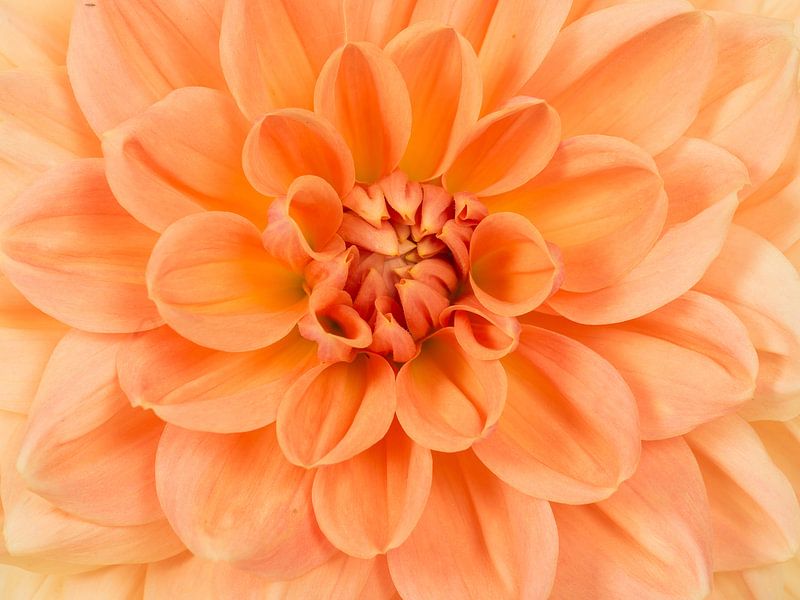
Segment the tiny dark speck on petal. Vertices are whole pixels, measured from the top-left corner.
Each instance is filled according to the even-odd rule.
[[[97,5],[94,3],[85,3],[84,6],[91,7],[93,7]]]

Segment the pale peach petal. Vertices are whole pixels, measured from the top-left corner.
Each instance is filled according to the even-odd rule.
[[[449,455],[439,454],[434,456],[433,483],[429,500],[418,524],[407,540],[387,555],[392,578],[402,597],[422,600],[490,598],[498,600],[514,600],[521,598],[535,600],[547,598],[555,571],[558,537],[548,503],[522,494],[498,480],[468,452]]]
[[[791,560],[783,563],[782,568],[784,579],[784,594],[786,594],[788,600],[797,600],[800,596],[800,557],[796,556]]]
[[[483,112],[494,110],[509,98],[517,94],[521,87],[535,71],[550,48],[569,11],[569,3],[560,1],[508,0],[485,2],[478,0],[418,0],[413,15],[413,21],[434,20],[451,25],[468,39],[478,53],[484,87]]]
[[[135,220],[119,206],[108,187],[101,159],[84,159],[53,169],[25,192],[2,218],[2,267],[5,274],[30,302],[46,313],[69,325],[90,331],[109,333],[145,330],[158,326],[162,320],[147,295],[144,275],[146,262],[157,236]]]
[[[653,154],[666,149],[685,131],[697,114],[715,62],[714,24],[710,18],[681,0],[626,3],[593,13],[571,24],[560,33],[543,64],[523,89],[523,93],[546,99],[560,114],[565,137],[594,132],[627,138]]]
[[[475,295],[479,302],[491,311],[503,316],[516,316],[531,311],[550,296],[559,283],[560,266],[541,234],[525,217],[512,213],[496,213],[481,221],[475,229],[470,242],[470,281]]]
[[[734,225],[720,255],[711,265],[696,289],[717,298],[727,305],[745,325],[759,355],[759,370],[754,400],[742,408],[742,415],[751,420],[762,419],[787,419],[800,414],[800,315],[797,309],[800,304],[800,274],[782,253],[758,235]]]
[[[775,421],[758,421],[750,424],[758,435],[772,460],[791,483],[796,495],[800,499],[800,464],[797,460],[797,456],[800,455],[800,419],[796,418],[785,422]]]
[[[641,462],[635,474],[611,497],[595,504],[576,507],[554,504],[553,508],[559,532],[559,561],[552,598],[558,600],[589,598],[593,600],[617,600],[621,598],[641,598],[665,600],[701,600],[710,591],[711,575],[710,519],[701,476],[690,451],[680,437],[669,440],[643,443]]]
[[[352,155],[340,133],[326,120],[305,109],[288,108],[269,113],[257,121],[249,132],[243,153],[244,168],[248,178],[255,188],[267,195],[280,196],[287,194],[291,184],[297,178],[304,175],[314,175],[325,179],[336,191],[339,197],[345,197],[353,187],[355,174]]]
[[[559,114],[545,102],[535,98],[519,97],[510,101],[503,107],[483,117],[474,125],[442,178],[444,187],[451,192],[465,191],[481,196],[488,196],[502,193],[521,186],[542,170],[553,155],[558,145],[561,132]]]
[[[75,5],[74,0],[49,0],[45,2],[31,2],[24,0],[1,0],[0,5],[0,71],[16,67],[30,68],[65,65],[68,36],[73,9]]]
[[[800,507],[789,481],[771,460],[753,429],[740,416],[730,415],[699,427],[685,435],[700,467],[708,494],[713,530],[713,557],[715,570],[733,570],[757,567],[791,558],[800,544]]]
[[[550,307],[573,321],[588,324],[603,324],[620,322],[647,314],[680,296],[698,282],[708,267],[720,252],[729,230],[733,215],[738,205],[737,193],[747,181],[746,169],[735,157],[710,143],[699,140],[681,140],[658,158],[670,204],[666,227],[658,241],[640,263],[614,284],[596,291],[583,294],[560,291],[547,301]]]
[[[239,156],[249,126],[229,95],[209,88],[187,87],[172,92],[143,112],[103,135],[103,153],[106,159],[106,171],[111,188],[122,206],[138,220],[156,231],[162,231],[173,222],[186,215],[207,210],[227,210],[245,216],[261,228],[266,224],[268,199],[255,192],[246,181]]]
[[[337,463],[367,449],[382,438],[390,426],[395,408],[395,393],[394,372],[384,357],[360,352],[351,362],[323,363],[302,375],[285,394],[278,411],[277,422],[277,435],[281,448],[288,459],[295,464],[309,468],[314,466]]]
[[[594,502],[610,496],[623,481],[632,475],[639,459],[640,441],[637,411],[634,398],[624,380],[610,364],[589,349],[565,336],[529,325],[523,325],[518,350],[501,360],[508,377],[509,392],[504,411],[494,431],[472,447],[479,458],[496,476],[525,494],[558,502],[574,504]]]
[[[443,324],[448,324],[452,320],[455,336],[461,347],[472,356],[481,360],[490,360],[502,358],[515,350],[519,342],[520,326],[516,319],[497,315],[483,307],[474,296],[466,296],[459,299],[442,312],[440,318]]]
[[[638,404],[642,439],[663,439],[686,433],[696,426],[737,410],[752,397],[758,365],[756,352],[741,321],[723,304],[706,295],[690,291],[674,301],[642,317],[615,325],[597,326],[582,326],[560,318],[532,313],[524,317],[524,321],[559,332],[584,344],[608,360],[619,372],[631,388]]]
[[[261,235],[254,225],[242,217],[230,213],[206,212],[187,216],[172,224],[161,237],[155,247],[147,267],[147,277],[150,294],[167,323],[180,334],[198,344],[223,351],[247,351],[267,346],[285,337],[306,311],[307,300],[301,275],[290,270],[266,252],[261,241]]]
[[[228,84],[241,109],[253,121],[265,112],[286,107],[312,108],[315,81],[323,65],[333,50],[344,41],[344,24],[341,0],[321,0],[311,4],[303,2],[287,2],[283,0],[229,0],[225,4],[221,36],[219,45],[222,67]]]
[[[343,11],[345,20],[346,36],[348,41],[367,41],[382,47],[399,32],[407,27],[413,11],[419,0],[343,0]]]
[[[726,12],[712,13],[717,34],[719,52],[718,63],[705,95],[701,111],[689,130],[689,135],[705,138],[725,148],[740,158],[747,166],[753,187],[757,187],[776,171],[790,147],[800,116],[800,99],[797,87],[797,76],[800,53],[791,23]]]
[[[576,292],[591,291],[611,284],[640,262],[656,241],[664,224],[668,203],[656,165],[650,155],[626,140],[607,136],[586,135],[567,139],[562,143],[545,169],[522,187],[502,195],[482,199],[492,211],[512,211],[526,216],[541,232],[545,239],[559,247],[564,264],[565,276],[562,289]]]
[[[117,526],[139,525],[164,518],[155,493],[154,468],[156,450],[164,423],[150,413],[132,407],[118,385],[115,359],[122,337],[72,332],[58,344],[44,372],[34,405],[31,410],[16,465],[28,488],[61,509],[83,519],[104,525]]]
[[[708,596],[706,600],[774,600],[783,597],[783,570],[781,565],[770,565],[770,566],[740,571],[719,572],[714,574],[712,594]]]
[[[151,409],[162,419],[188,429],[221,433],[230,433],[253,430],[274,422],[280,402],[286,391],[298,376],[316,363],[316,347],[294,332],[274,344],[255,351],[230,353],[211,350],[194,344],[164,326],[155,330],[133,336],[122,343],[117,360],[120,386],[133,405]]]
[[[311,489],[314,473],[291,464],[283,457],[273,426],[247,433],[221,434],[188,431],[168,424],[161,439],[156,462],[156,480],[159,498],[167,517],[181,538],[192,551],[201,557],[229,562],[232,566],[254,571],[273,579],[289,579],[300,575],[325,562],[335,552],[316,525],[311,502]]]
[[[108,0],[101,2],[76,2],[70,37],[67,65],[76,98],[92,128],[99,134],[138,114],[174,89],[194,85],[223,89],[225,85],[220,68],[218,42],[224,0],[149,0],[133,3],[122,0]]]
[[[445,452],[452,452],[466,449],[476,440],[488,434],[501,414],[506,399],[507,381],[505,372],[499,361],[480,361],[465,353],[457,342],[452,328],[443,328],[423,341],[417,356],[403,365],[397,375],[397,416],[403,428],[412,439],[424,447]]]
[[[31,572],[14,566],[0,565],[0,597],[9,600],[44,600],[55,597],[61,590],[61,579],[57,577],[49,577],[43,574]]]
[[[396,421],[385,437],[367,450],[341,463],[320,468],[316,473],[312,496],[315,513],[321,529],[332,543],[349,555],[367,558],[383,553],[403,543],[417,523],[426,504],[431,484],[432,463],[430,451],[416,444],[407,437]]]
[[[371,183],[390,173],[397,165],[404,154],[411,131],[411,106],[406,85],[398,68],[381,49],[365,41],[347,44],[332,54],[320,72],[314,92],[314,107],[316,112],[333,123],[343,136],[353,155],[356,181]]]
[[[454,30],[431,22],[425,22],[406,29],[388,44],[385,51],[398,67],[406,83],[411,101],[412,115],[411,136],[399,167],[414,181],[425,181],[441,174],[451,162],[461,142],[478,119],[482,93],[480,69],[475,53],[467,41]]]
[[[146,567],[135,565],[119,565],[96,570],[63,578],[60,600],[84,600],[91,597],[102,598],[112,598],[122,600],[141,600],[145,582]]]

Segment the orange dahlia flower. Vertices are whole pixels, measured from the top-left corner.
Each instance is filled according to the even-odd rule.
[[[0,0],[0,502],[0,598],[46,599],[641,600],[800,598],[800,275],[800,112],[796,2],[549,0]]]

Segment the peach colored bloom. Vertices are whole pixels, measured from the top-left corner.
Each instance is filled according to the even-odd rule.
[[[0,357],[0,517],[0,598],[562,599],[800,598],[800,201],[800,107],[796,23],[800,8],[787,2],[651,0],[318,0],[77,0],[0,0]]]

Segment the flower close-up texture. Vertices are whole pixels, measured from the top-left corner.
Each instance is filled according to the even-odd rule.
[[[800,95],[798,91],[800,0],[216,0],[0,0],[0,599],[6,600],[800,600]]]

